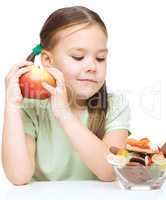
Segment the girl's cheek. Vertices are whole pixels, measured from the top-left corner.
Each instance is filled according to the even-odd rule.
[[[106,68],[104,67],[100,67],[102,68],[98,69],[98,74],[97,72],[98,76],[98,80],[101,81],[106,78]]]
[[[72,68],[68,68],[68,69],[64,71],[64,77],[68,84],[70,84],[72,81],[77,79],[79,75],[79,73],[74,67]]]

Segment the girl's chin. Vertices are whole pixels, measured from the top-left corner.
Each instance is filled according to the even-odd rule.
[[[85,94],[86,93],[82,94],[84,93],[79,94],[81,93],[77,94],[77,98],[82,100],[86,100],[93,96],[96,92],[89,92],[88,94],[88,92]]]
[[[97,89],[91,88],[85,88],[87,89],[83,88],[85,89],[81,88],[73,88],[72,90],[68,91],[70,95],[70,97],[72,96],[75,100],[75,98],[77,99],[86,100],[93,96],[97,91],[95,90]]]
[[[82,100],[86,100],[90,97],[86,95],[81,95],[83,94],[80,95],[79,93],[77,96],[76,94],[76,99]]]

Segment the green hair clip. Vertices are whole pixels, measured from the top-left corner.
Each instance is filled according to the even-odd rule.
[[[35,55],[39,55],[41,52],[42,48],[41,44],[39,44],[35,46],[32,50],[32,51],[34,54]]]

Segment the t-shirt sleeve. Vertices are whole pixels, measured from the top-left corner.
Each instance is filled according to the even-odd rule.
[[[21,116],[23,125],[24,133],[30,135],[36,139],[37,138],[38,128],[38,120],[37,115],[35,111],[35,108],[31,106],[32,105],[25,103],[27,104],[23,104],[23,106],[21,108]]]
[[[109,95],[108,98],[108,108],[106,117],[105,132],[106,134],[111,132],[112,130],[121,129],[127,129],[129,133],[129,135],[131,134],[130,129],[130,111],[129,102],[125,95]]]

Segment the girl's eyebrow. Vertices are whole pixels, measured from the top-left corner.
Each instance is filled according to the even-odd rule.
[[[86,52],[88,50],[84,48],[72,48],[67,51],[70,51],[74,50],[79,51]],[[108,49],[106,48],[102,49],[97,50],[97,54],[99,52],[104,52],[108,53]]]
[[[107,54],[108,50],[107,48],[103,48],[105,49],[101,49],[96,52],[106,52]]]
[[[83,48],[78,48],[74,47],[68,50],[69,51],[75,50],[78,51],[83,51],[83,52],[87,51],[87,50]]]

